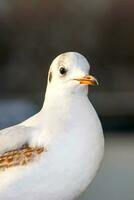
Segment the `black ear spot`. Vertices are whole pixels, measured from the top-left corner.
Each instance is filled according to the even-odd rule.
[[[52,80],[52,72],[50,72],[49,75],[49,82],[53,81]]]

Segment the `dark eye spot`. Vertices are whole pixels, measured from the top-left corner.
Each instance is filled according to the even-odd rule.
[[[52,80],[52,72],[50,72],[49,75],[49,82],[53,81]]]
[[[59,70],[59,71],[61,75],[65,75],[67,72],[67,70],[63,67],[62,66]]]

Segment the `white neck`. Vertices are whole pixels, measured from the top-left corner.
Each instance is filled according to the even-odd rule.
[[[81,108],[83,113],[83,108],[85,113],[86,111],[85,107],[88,101],[89,104],[87,97],[84,92],[82,94],[79,92],[68,94],[64,92],[56,91],[55,93],[47,88],[44,104],[42,109],[38,116],[38,122],[37,126],[42,128],[40,129],[44,130],[48,130],[46,132],[42,131],[41,132],[41,137],[39,137],[39,141],[38,144],[40,144],[44,140],[47,144],[52,139],[56,138],[58,133],[58,135],[63,134],[64,130],[68,127],[72,126],[72,123],[82,121],[82,117]]]
[[[52,107],[56,106],[60,103],[64,105],[66,102],[66,106],[68,106],[67,103],[68,101],[72,101],[75,98],[83,98],[84,96],[86,97],[88,93],[88,87],[86,86],[82,87],[81,85],[81,87],[77,87],[72,89],[73,88],[68,89],[60,88],[54,88],[48,84],[46,91],[45,98],[43,106],[43,110],[46,106],[52,106]]]

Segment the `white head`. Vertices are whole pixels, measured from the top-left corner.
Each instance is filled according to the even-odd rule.
[[[87,93],[87,85],[94,85],[98,84],[97,80],[92,76],[89,76],[90,65],[84,56],[78,53],[74,52],[68,52],[60,55],[55,58],[52,63],[48,74],[48,80],[47,93],[57,93],[57,94],[60,93],[64,94],[80,92]]]

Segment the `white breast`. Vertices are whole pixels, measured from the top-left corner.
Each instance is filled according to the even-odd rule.
[[[60,133],[51,141],[48,147],[48,152],[44,154],[38,162],[25,167],[18,167],[10,170],[0,175],[0,178],[11,179],[11,182],[9,179],[9,187],[5,186],[0,194],[0,199],[6,200],[11,199],[17,200],[18,199],[32,200],[36,199],[41,200],[72,200],[76,198],[81,192],[85,190],[90,183],[94,177],[97,171],[103,156],[104,147],[104,143],[101,125],[96,113],[86,97],[82,103],[80,99],[75,100],[75,107],[72,102],[73,109],[69,110],[70,114],[68,120],[66,120],[66,126],[62,128]],[[51,124],[53,130],[55,129],[54,124]],[[52,120],[56,120],[56,117]]]

